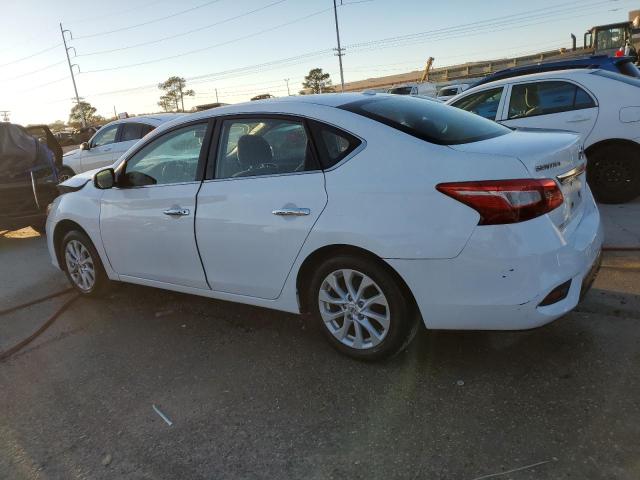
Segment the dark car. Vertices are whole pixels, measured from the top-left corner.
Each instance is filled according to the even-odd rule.
[[[86,126],[88,127],[83,127],[78,129],[74,131],[73,136],[73,142],[78,145],[83,143],[89,141],[93,135],[97,132],[100,127],[90,126]]]
[[[0,230],[12,230],[30,226],[40,232],[44,232],[47,206],[57,197],[58,170],[61,164],[62,150],[49,130],[46,126],[35,126],[28,129],[9,123],[0,123],[0,199]],[[54,142],[49,146],[47,140],[49,136]],[[55,152],[59,149],[59,154],[59,161]]]
[[[73,134],[69,132],[58,132],[54,134],[54,135],[60,145],[64,147],[64,146],[68,146],[75,145]]]
[[[632,57],[610,57],[606,55],[592,55],[594,56],[575,57],[535,64],[527,65],[505,69],[491,74],[483,78],[472,84],[470,88],[498,80],[531,74],[557,70],[576,69],[589,68],[606,70],[637,78],[640,78],[640,70],[634,63]]]

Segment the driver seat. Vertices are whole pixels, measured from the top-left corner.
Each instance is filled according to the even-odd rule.
[[[256,135],[244,135],[239,138],[237,145],[237,157],[239,165],[243,170],[234,174],[233,177],[242,177],[247,176],[262,175],[275,172],[265,170],[274,170],[272,162],[273,160],[273,154],[271,146],[263,137]]]

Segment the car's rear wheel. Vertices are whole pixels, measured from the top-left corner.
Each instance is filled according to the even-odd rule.
[[[635,150],[623,145],[606,145],[589,154],[587,174],[587,179],[595,197],[599,202],[615,204],[628,202],[640,195],[640,154]]]
[[[107,276],[99,256],[93,244],[86,234],[82,232],[73,230],[65,235],[60,245],[61,257],[64,264],[64,269],[68,279],[74,288],[81,294],[87,296],[98,296],[104,293],[111,284]]]
[[[413,300],[396,276],[387,268],[375,260],[348,254],[344,254],[324,261],[315,271],[310,283],[309,303],[312,313],[320,323],[331,344],[341,352],[358,359],[367,360],[376,360],[392,356],[405,348],[417,332],[418,318]]]

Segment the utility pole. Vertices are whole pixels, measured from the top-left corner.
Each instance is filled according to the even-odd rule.
[[[67,59],[73,84],[75,95],[77,105],[80,110],[82,122],[82,126],[86,128],[86,119],[84,114],[84,110],[80,106],[80,99],[78,93],[77,87],[74,76],[73,67],[70,60],[69,51],[72,47],[68,47],[66,41],[65,32],[69,32],[72,39],[72,31],[63,29],[61,22],[60,25],[60,29]],[[75,54],[75,48],[74,51]]]
[[[181,103],[182,108],[182,112],[184,112],[184,104],[183,93],[183,89],[181,83],[179,83],[179,88]]]
[[[2,121],[5,122],[9,122],[9,116],[11,112],[7,110],[0,110],[0,114],[2,117]]]
[[[218,96],[218,92],[217,88],[215,88],[216,102],[217,103],[219,103]]]
[[[289,78],[285,78],[284,80],[286,83],[288,95],[288,96],[292,95],[290,94],[289,83],[290,78],[289,80]]]
[[[342,49],[340,41],[339,26],[337,13],[337,9],[336,0],[333,0],[336,32],[337,40],[337,49],[333,49],[337,51],[337,55],[339,59],[339,63],[341,83],[341,92],[344,92],[344,79],[342,59],[344,49]]]
[[[115,104],[113,107],[114,111],[114,116],[116,120],[118,117],[116,109],[116,108]]]

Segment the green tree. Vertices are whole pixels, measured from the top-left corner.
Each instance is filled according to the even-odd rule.
[[[158,88],[164,92],[160,99],[159,105],[167,111],[169,110],[168,105],[175,106],[176,111],[180,111],[180,104],[181,109],[184,113],[184,96],[194,96],[195,94],[194,90],[190,89],[186,89],[186,81],[184,77],[172,76],[165,81],[158,84]]]
[[[310,70],[309,74],[305,78],[304,82],[302,84],[304,90],[300,91],[300,95],[333,92],[332,82],[329,73],[324,73],[321,68],[315,68]]]
[[[89,102],[81,101],[72,107],[69,117],[69,124],[78,128],[81,124],[82,126],[83,118],[87,125],[90,125],[96,121],[100,117],[95,115],[97,110],[96,108],[92,106]]]
[[[48,124],[48,125],[50,129],[53,133],[59,132],[65,129],[66,128],[66,124],[61,120],[57,120],[52,123]]]

